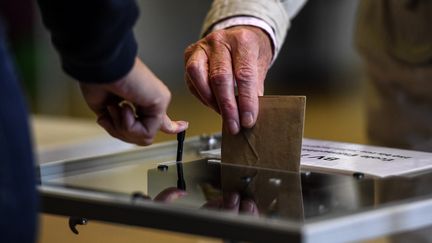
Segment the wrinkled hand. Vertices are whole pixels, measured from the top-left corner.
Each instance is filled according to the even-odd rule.
[[[211,33],[196,43],[188,47],[185,52],[185,66],[186,72],[185,77],[189,90],[204,104],[210,107],[222,115],[224,126],[228,127],[230,133],[235,134],[239,132],[241,126],[248,128],[252,127],[255,123],[258,115],[258,96],[262,96],[264,92],[264,80],[272,58],[272,48],[270,39],[264,31],[259,28],[250,26],[237,26],[229,29],[216,31]],[[238,104],[235,95],[235,82],[238,90]]]
[[[172,121],[166,114],[167,107],[170,101],[171,95],[167,87],[137,58],[132,69],[126,76],[119,80],[112,83],[104,84],[98,84],[80,83],[81,90],[86,101],[89,106],[97,116],[97,121],[110,135],[123,141],[140,145],[148,145],[152,143],[154,137],[159,129],[164,132],[174,134],[187,129],[188,123],[184,121]],[[129,105],[118,106],[123,99],[133,104],[134,108]]]

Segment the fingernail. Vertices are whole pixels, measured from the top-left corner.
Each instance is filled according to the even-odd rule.
[[[242,116],[242,126],[249,128],[253,126],[253,116],[251,112],[244,112]]]
[[[230,133],[235,134],[237,134],[239,130],[239,127],[238,123],[234,120],[229,120],[228,123],[228,128],[230,132]]]
[[[188,128],[189,124],[189,122],[185,121],[177,121],[178,124],[181,128],[186,129]]]

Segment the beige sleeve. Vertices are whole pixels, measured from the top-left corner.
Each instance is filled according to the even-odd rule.
[[[202,31],[202,35],[204,35],[211,31],[212,27],[217,23],[225,19],[238,16],[250,16],[258,18],[266,22],[273,29],[277,45],[276,50],[279,50],[284,41],[290,23],[290,19],[294,17],[307,0],[214,0],[212,4],[211,8],[206,17]]]

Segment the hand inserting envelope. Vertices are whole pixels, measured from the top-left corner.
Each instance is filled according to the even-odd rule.
[[[253,128],[247,129],[243,128],[237,135],[231,135],[225,126],[223,129],[222,142],[222,162],[271,169],[285,170],[295,172],[299,172],[304,123],[306,97],[302,96],[264,96],[259,98],[259,112],[256,124]]]

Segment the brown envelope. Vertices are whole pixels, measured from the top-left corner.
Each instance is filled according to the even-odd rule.
[[[298,172],[300,167],[300,157],[303,133],[305,107],[306,97],[302,96],[262,96],[259,101],[260,105],[258,118],[256,124],[253,128],[249,129],[242,128],[239,134],[235,135],[231,135],[225,127],[223,128],[222,143],[222,162],[265,168],[278,169]]]

